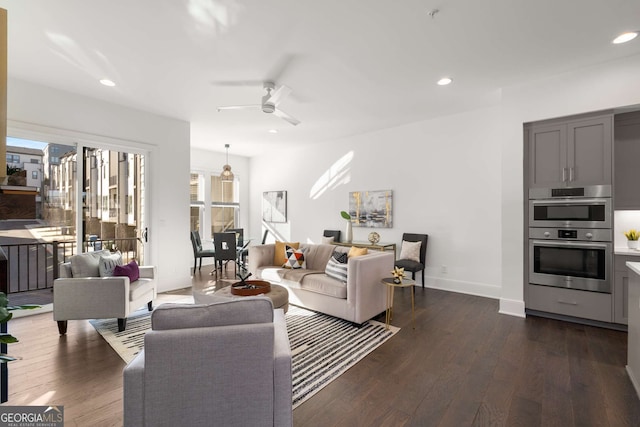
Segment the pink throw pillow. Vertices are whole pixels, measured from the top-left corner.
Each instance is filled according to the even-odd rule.
[[[113,276],[126,276],[130,278],[130,283],[135,281],[139,279],[139,269],[138,265],[135,260],[131,260],[128,264],[120,266],[118,265],[114,267]]]

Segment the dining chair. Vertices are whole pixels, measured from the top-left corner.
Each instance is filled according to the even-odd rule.
[[[341,231],[339,230],[324,230],[323,233],[323,237],[333,237],[333,241],[336,243],[339,243],[340,241]]]
[[[428,238],[428,234],[403,233],[402,240],[408,242],[421,242],[419,254],[419,259],[402,259],[404,252],[401,247],[401,254],[400,252],[401,259],[395,261],[395,266],[403,268],[407,271],[412,272],[412,279],[415,280],[416,272],[421,270],[422,274],[422,287],[424,287],[424,276],[427,244]]]
[[[215,270],[217,274],[218,267],[222,273],[222,267],[227,265],[229,261],[233,261],[235,269],[237,273],[237,263],[236,265],[237,254],[236,233],[232,232],[225,232],[221,233],[214,233],[213,235],[215,258],[216,267]]]
[[[227,229],[226,232],[235,233],[236,237],[236,248],[238,261],[243,265],[247,264],[246,263],[246,258],[248,254],[248,248],[249,240],[245,244],[244,237],[244,228],[235,228],[233,229]]]
[[[202,262],[202,258],[209,257],[215,257],[214,250],[208,249],[203,249],[200,236],[198,231],[190,231],[190,236],[194,254],[194,274],[195,274],[198,258],[200,262],[198,270],[202,269],[201,268]]]

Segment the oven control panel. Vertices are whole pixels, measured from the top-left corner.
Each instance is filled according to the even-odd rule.
[[[529,239],[552,240],[585,241],[612,242],[612,229],[583,229],[577,228],[573,229],[569,228],[529,228]]]

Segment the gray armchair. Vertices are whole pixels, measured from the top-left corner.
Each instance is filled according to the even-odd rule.
[[[164,304],[157,307],[152,314],[152,330],[145,335],[144,350],[124,368],[124,426],[175,426],[179,425],[198,426],[292,426],[292,393],[291,354],[283,310],[274,310],[270,299],[263,297],[247,297],[236,300],[229,299],[211,304]]]
[[[128,276],[102,276],[99,269],[102,257],[110,255],[109,251],[104,250],[76,255],[70,258],[70,262],[60,264],[59,273],[60,277],[54,280],[53,295],[53,316],[58,325],[60,335],[67,334],[67,320],[117,318],[119,331],[125,331],[127,316],[146,304],[150,312],[153,308],[153,301],[157,296],[156,271],[155,266],[139,266],[139,278],[132,282]]]

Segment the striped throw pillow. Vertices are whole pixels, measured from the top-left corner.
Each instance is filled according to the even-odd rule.
[[[342,282],[347,282],[348,264],[344,264],[336,261],[332,256],[327,263],[325,270],[326,275]]]

